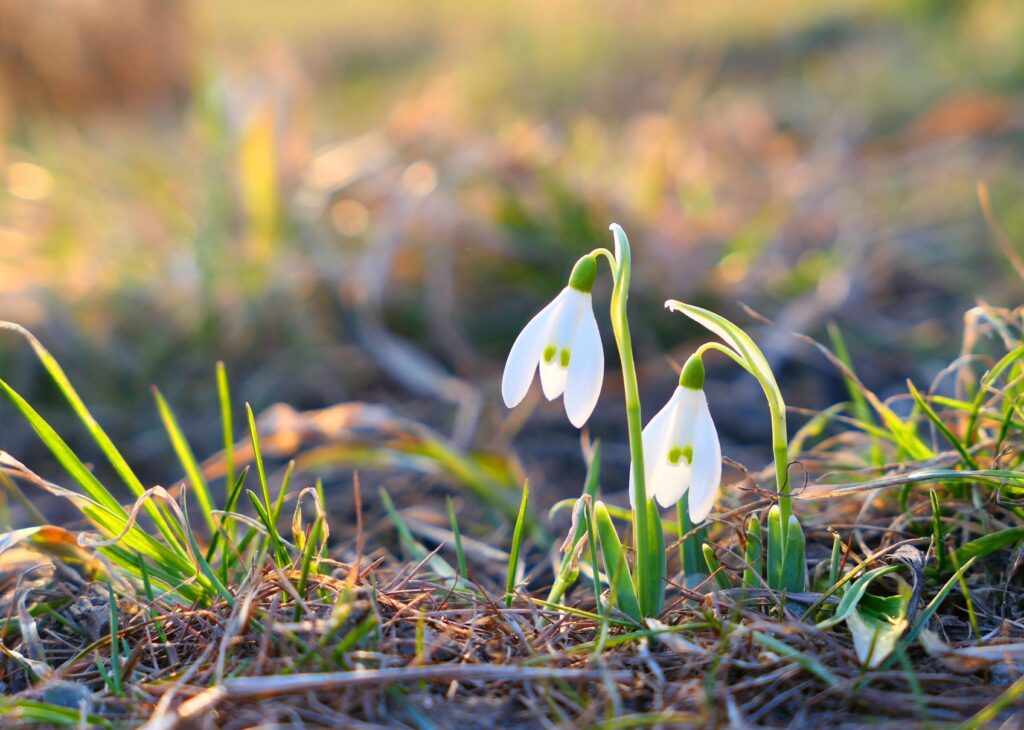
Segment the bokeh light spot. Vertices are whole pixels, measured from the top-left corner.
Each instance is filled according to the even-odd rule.
[[[54,187],[54,180],[52,174],[46,169],[38,165],[27,162],[16,162],[9,165],[7,171],[7,180],[9,192],[14,197],[29,201],[41,201],[50,196]]]
[[[414,197],[425,197],[435,190],[438,180],[436,167],[428,161],[422,160],[408,166],[402,174],[402,186]]]
[[[343,199],[336,202],[331,208],[330,215],[332,223],[337,231],[343,235],[352,237],[360,235],[367,230],[369,223],[369,213],[366,207],[357,200],[349,199]]]

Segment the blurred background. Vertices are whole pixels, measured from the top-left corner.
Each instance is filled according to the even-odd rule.
[[[926,385],[958,352],[965,311],[981,300],[996,307],[1020,304],[1021,281],[984,223],[976,185],[987,182],[996,219],[1013,242],[1024,243],[1024,12],[1020,0],[785,0],[706,3],[556,0],[334,2],[135,0],[6,0],[0,7],[0,317],[29,327],[58,358],[91,408],[147,482],[169,483],[180,474],[149,393],[153,383],[167,396],[201,458],[221,445],[213,363],[225,360],[236,397],[261,411],[278,401],[306,410],[347,401],[379,401],[457,442],[502,452],[518,430],[516,446],[569,493],[578,489],[578,438],[556,404],[532,402],[509,419],[497,391],[504,355],[519,329],[563,284],[576,257],[611,240],[606,226],[619,221],[633,241],[635,339],[648,415],[672,391],[673,368],[702,337],[694,326],[660,307],[669,296],[712,307],[755,329],[794,407],[822,408],[846,397],[842,382],[820,356],[782,329],[823,337],[830,320],[841,327],[863,380],[884,396],[903,389],[908,376]],[[710,399],[730,456],[762,463],[750,448],[767,430],[754,385],[722,362],[711,366]],[[96,454],[24,342],[5,332],[0,337],[0,372],[83,453]],[[0,446],[46,475],[51,462],[19,415],[0,404]],[[621,445],[624,430],[618,377],[611,371],[591,432]],[[759,326],[740,307],[742,301],[782,327]],[[622,445],[606,454],[621,469],[628,457]],[[607,282],[595,291],[599,307],[607,305]]]

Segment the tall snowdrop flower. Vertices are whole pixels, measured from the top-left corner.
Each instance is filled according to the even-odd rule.
[[[704,520],[715,503],[720,485],[722,469],[721,449],[717,432],[711,417],[703,387],[705,376],[703,364],[699,355],[692,355],[686,363],[681,373],[678,386],[667,404],[655,415],[644,429],[642,434],[647,494],[655,498],[663,508],[675,503],[689,490],[688,501],[690,518],[695,524]],[[633,499],[633,484],[631,475],[631,502]]]
[[[591,291],[597,274],[597,263],[594,257],[588,256],[579,260],[572,271],[568,284],[555,299],[530,320],[513,344],[505,366],[502,382],[502,394],[506,406],[511,408],[519,404],[525,396],[539,366],[543,394],[550,401],[564,394],[565,409],[571,423],[578,428],[582,427],[593,412],[603,383],[604,367],[604,354],[592,305]]]

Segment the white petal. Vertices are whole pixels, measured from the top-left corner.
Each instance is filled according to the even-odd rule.
[[[689,497],[689,508],[691,520],[696,524],[705,519],[714,505],[718,495],[722,471],[721,447],[717,432],[705,399],[697,417],[694,438],[693,472]]]
[[[502,395],[506,406],[511,409],[520,403],[528,391],[547,342],[553,319],[563,300],[563,295],[560,294],[528,322],[515,341],[507,358],[502,380]]]
[[[565,389],[567,377],[567,369],[561,367],[558,363],[558,355],[553,362],[540,362],[540,375],[543,393],[549,401],[553,400],[562,395]]]
[[[693,439],[696,417],[704,400],[702,392],[679,386],[673,398],[674,408],[671,420],[671,432],[662,448],[663,456],[659,463],[652,465],[659,467],[651,476],[649,490],[662,507],[668,507],[676,503],[691,485],[692,465],[681,458],[675,465],[668,460],[672,448],[693,448]]]
[[[570,287],[565,287],[556,299],[558,305],[552,316],[545,345],[554,347],[556,351],[551,362],[540,361],[540,375],[543,393],[548,400],[553,400],[562,395],[566,387],[567,368],[561,366],[562,350],[568,350],[571,357],[571,347],[576,325],[581,313],[581,306],[584,302],[582,293]]]
[[[592,312],[591,294],[584,293],[567,286],[557,297],[562,302],[553,322],[550,337],[550,343],[556,346],[560,350],[566,348],[570,350],[576,335],[578,326],[585,310]]]
[[[675,505],[691,485],[692,471],[690,465],[681,460],[678,464],[669,464],[666,457],[666,463],[657,473],[651,483],[651,491],[661,507],[666,508]]]
[[[591,297],[586,294],[587,305],[582,313],[571,347],[571,357],[568,370],[565,392],[565,409],[571,423],[578,428],[582,428],[594,410],[603,384],[604,368],[604,354],[599,331],[590,301]]]
[[[651,486],[652,478],[656,471],[656,466],[661,462],[667,463],[668,455],[668,448],[666,444],[671,437],[675,420],[675,415],[680,399],[680,388],[677,388],[667,403],[649,422],[642,432],[642,439],[644,455],[645,489],[646,495],[649,499],[654,496]],[[633,469],[631,464],[630,479],[630,494],[631,506],[635,507],[635,486]]]

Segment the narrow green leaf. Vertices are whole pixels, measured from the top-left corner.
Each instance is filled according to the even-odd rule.
[[[595,601],[598,612],[603,618],[607,618],[607,607],[602,600],[602,595],[599,572],[598,547],[599,542],[596,531],[595,507],[588,494],[583,498],[583,505],[582,514],[587,536],[590,559],[592,584],[595,597]]]
[[[969,469],[976,470],[980,467],[969,453],[966,448],[942,420],[910,380],[908,378],[907,383],[909,392],[917,405],[943,436],[958,452],[964,465]]]
[[[258,431],[253,410],[250,404],[246,403],[245,405],[251,440],[254,451],[254,460],[256,464],[263,501],[267,512],[269,513],[271,509],[271,502],[269,488],[261,449],[260,448]]]
[[[771,589],[776,591],[784,589],[783,577],[785,546],[782,528],[782,515],[778,505],[772,505],[768,513],[767,576],[767,581]]]
[[[86,492],[89,497],[112,514],[127,518],[127,513],[121,505],[82,462],[66,443],[32,406],[4,381],[0,378],[0,387],[26,419],[45,445],[64,468]]]
[[[256,508],[267,529],[271,550],[276,562],[283,568],[288,562],[287,554],[283,546],[274,517],[275,513],[275,508],[271,501],[269,487],[263,459],[255,417],[250,404],[245,405],[251,440],[262,496],[262,509]],[[256,503],[255,494],[249,491],[250,499]]]
[[[648,610],[647,615],[654,616],[660,614],[663,606],[666,584],[665,580],[667,565],[667,559],[664,533],[661,522],[659,510],[656,501],[652,499],[647,502],[648,510],[648,535],[650,543],[649,553],[654,561],[655,577],[647,587],[648,592],[647,601]]]
[[[803,592],[806,588],[805,538],[799,520],[793,515],[789,516],[789,526],[785,537],[786,545],[783,563],[783,572],[782,581],[786,590],[791,593]]]
[[[933,542],[937,567],[940,573],[945,573],[948,560],[944,542],[944,532],[942,524],[942,520],[941,509],[937,493],[934,489],[930,489],[929,492],[932,515],[932,520]]]
[[[216,365],[216,374],[218,397],[220,407],[225,465],[225,483],[232,486],[235,481],[234,436],[232,409],[229,382],[226,367],[223,361],[218,361]]]
[[[739,327],[723,317],[706,309],[674,300],[668,300],[665,306],[671,310],[681,312],[717,335],[740,355],[747,363],[751,372],[759,380],[770,402],[782,403],[781,394],[770,366],[760,349],[749,335]]]
[[[840,682],[824,665],[814,658],[802,653],[774,637],[755,630],[752,635],[758,642],[778,655],[791,659],[804,669],[813,674],[830,686],[835,687],[839,686]]]
[[[747,522],[746,535],[747,541],[744,556],[745,561],[748,565],[744,572],[743,579],[743,586],[749,588],[760,588],[762,584],[761,576],[762,572],[762,564],[763,544],[761,523],[755,516],[751,516]]]
[[[978,421],[985,398],[989,393],[989,388],[1001,375],[1006,369],[1011,367],[1019,361],[1024,354],[1024,345],[1020,345],[1007,354],[983,376],[970,408],[970,415],[968,423],[965,429],[966,439],[969,444],[975,440]]]
[[[721,567],[717,559],[711,546],[706,543],[702,545],[702,552],[709,574],[713,574],[717,587],[722,590],[727,590],[733,587],[726,572],[720,569]]]
[[[227,582],[227,572],[231,562],[229,550],[234,549],[235,529],[235,521],[227,518],[237,509],[237,502],[243,488],[249,469],[248,465],[242,469],[235,480],[231,489],[228,494],[224,510],[224,516],[218,522],[218,530],[212,537],[206,555],[207,562],[213,562],[218,547],[223,539],[223,546],[221,552],[221,576],[223,581]]]
[[[863,391],[856,378],[852,378],[843,373],[844,380],[851,398],[856,415],[861,421],[874,424],[874,418]],[[842,332],[834,322],[830,322],[827,327],[832,346],[837,358],[844,364],[852,375],[855,371]],[[877,437],[871,436],[870,463],[881,467],[884,463],[884,455]]]
[[[505,602],[507,607],[512,607],[519,563],[519,558],[524,535],[529,495],[529,482],[525,481],[523,488],[521,502],[513,533],[508,566],[507,570]]]
[[[105,728],[111,728],[110,721],[102,717],[92,714],[82,715],[79,709],[19,698],[0,695],[0,717],[6,717],[18,724],[42,724],[77,728],[82,726],[83,722]]]
[[[452,499],[449,494],[446,498],[446,504],[450,525],[454,538],[454,546],[456,551],[458,568],[460,576],[464,579],[468,577],[468,570],[467,563],[463,546],[461,532],[458,523]]]
[[[611,518],[603,502],[597,501],[595,505],[595,521],[606,574],[617,606],[624,613],[636,621],[640,621],[642,616],[624,550],[618,536]]]
[[[176,454],[197,497],[203,517],[211,536],[217,532],[217,523],[212,514],[214,507],[207,484],[197,460],[171,408],[159,390],[154,386],[152,390],[162,420]]]
[[[900,649],[903,650],[915,641],[919,634],[928,624],[932,617],[951,592],[953,588],[974,564],[978,558],[972,557],[961,565],[954,575],[949,578],[942,588],[933,598],[928,605],[918,616],[914,624],[903,638]],[[883,665],[883,669],[889,668],[895,658],[895,654]]]
[[[408,551],[411,556],[418,560],[428,559],[431,566],[436,573],[443,578],[450,579],[457,577],[456,571],[437,553],[429,553],[414,537],[395,506],[387,491],[381,487],[379,494],[381,501],[393,524],[404,549]]]
[[[288,560],[283,548],[280,544],[280,539],[275,527],[265,505],[259,497],[251,490],[245,490],[256,512],[259,520],[263,525],[267,533],[268,546],[275,561],[279,567],[286,567]]]
[[[318,514],[315,518],[301,556],[299,581],[296,586],[296,590],[300,597],[305,598],[306,587],[308,583],[308,578],[321,536],[323,525],[323,516]],[[298,621],[301,617],[301,606],[295,605],[294,620]]]
[[[968,561],[977,558],[984,558],[1001,549],[1012,546],[1024,539],[1024,527],[1011,527],[997,532],[988,534],[967,543],[956,550],[956,561],[962,565]]]
[[[547,599],[548,603],[560,603],[567,589],[575,582],[578,571],[573,571],[573,559],[578,545],[586,533],[586,527],[582,520],[577,520],[576,524],[572,527],[573,533],[569,549],[564,553],[557,573]],[[594,441],[583,491],[583,495],[593,500],[596,496],[600,481],[600,469],[601,447],[600,441]],[[576,499],[568,501],[574,503]]]
[[[895,565],[876,568],[865,573],[846,589],[840,602],[834,614],[830,617],[818,623],[817,627],[822,630],[830,628],[846,620],[864,596],[867,589],[872,581],[881,576],[899,570],[901,566]]]
[[[112,441],[90,412],[58,362],[34,335],[22,326],[11,322],[0,322],[0,329],[7,329],[20,335],[29,343],[37,357],[73,410],[115,470],[137,499],[143,495],[146,489]],[[177,524],[172,516],[152,501],[147,501],[144,507],[168,542],[180,555],[184,553],[184,548],[178,540],[181,532],[176,532]],[[0,386],[4,389],[52,452],[55,444],[42,433],[24,409],[28,404],[0,379]],[[61,456],[54,451],[54,454],[66,469],[68,468]],[[81,486],[86,487],[76,473],[71,472]],[[30,406],[29,411],[45,424]],[[56,437],[55,432],[47,425],[46,429]],[[101,499],[96,499],[103,505],[112,507]]]
[[[332,651],[332,658],[335,663],[341,665],[344,663],[345,654],[356,647],[359,643],[377,627],[377,619],[374,613],[370,613],[354,628],[341,639]]]
[[[119,619],[119,612],[115,593],[112,584],[108,581],[107,586],[109,601],[109,626],[110,630],[111,680],[113,694],[118,697],[123,696],[120,654]]]
[[[685,585],[690,588],[694,588],[704,580],[706,567],[701,547],[707,539],[707,531],[704,526],[695,531],[696,526],[690,518],[687,501],[684,497],[677,502],[678,533],[680,537],[691,536],[683,539],[679,546],[681,566],[684,574]]]
[[[839,579],[842,560],[842,541],[839,535],[835,533],[834,537],[830,563],[829,577],[829,581],[828,585],[830,588],[836,584]]]

